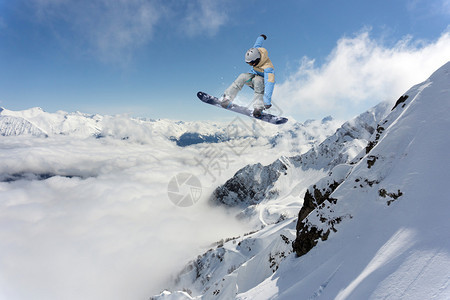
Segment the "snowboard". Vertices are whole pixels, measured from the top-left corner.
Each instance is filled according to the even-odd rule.
[[[260,117],[255,117],[253,114],[253,110],[233,103],[231,103],[229,107],[226,108],[222,107],[220,100],[216,97],[215,97],[203,92],[198,92],[197,95],[200,100],[205,103],[219,107],[228,110],[245,115],[249,117],[264,121],[269,123],[278,125],[286,123],[288,119],[284,117],[281,117],[270,114],[263,111]]]

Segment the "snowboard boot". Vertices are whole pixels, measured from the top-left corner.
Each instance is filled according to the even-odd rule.
[[[255,107],[253,111],[253,116],[256,118],[261,118],[262,113],[263,109],[264,108],[256,107]]]
[[[227,108],[231,106],[232,101],[227,97],[224,94],[220,99],[221,103],[220,103],[223,108]]]

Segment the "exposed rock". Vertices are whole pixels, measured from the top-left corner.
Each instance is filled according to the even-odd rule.
[[[390,197],[391,199],[387,201],[387,205],[389,206],[392,202],[396,201],[397,199],[403,195],[403,194],[399,189],[397,193],[392,192],[390,193],[388,192],[384,189],[380,189],[379,192],[379,196],[385,198]]]
[[[277,191],[270,191],[274,184],[282,174],[286,174],[287,166],[279,159],[267,166],[263,166],[262,164],[248,165],[239,171],[230,179],[226,183],[215,190],[212,197],[213,201],[230,206],[249,205],[256,204],[265,198],[272,198],[278,195]]]
[[[299,222],[303,221],[309,214],[312,211],[327,200],[330,202],[336,201],[336,199],[330,198],[331,193],[336,189],[339,184],[340,183],[334,182],[325,190],[320,190],[316,188],[316,185],[313,186],[313,191],[311,194],[311,189],[308,189],[305,195],[303,205],[299,213]]]
[[[403,106],[401,107],[405,107],[405,104],[404,104],[406,100],[407,100],[409,96],[407,95],[402,95],[397,101],[392,109],[393,111],[398,105],[403,104]]]
[[[319,229],[314,226],[309,226],[301,223],[300,232],[297,237],[293,243],[293,250],[296,252],[297,256],[301,256],[307,253],[315,246],[316,246],[320,238],[323,241],[327,240],[330,230],[324,231],[323,229]]]
[[[308,222],[308,217],[315,209],[331,210],[332,205],[336,204],[337,200],[331,196],[333,193],[345,179],[352,168],[350,165],[339,165],[330,174],[308,189],[305,195],[303,205],[299,213],[296,229],[297,231],[297,236],[292,245],[294,250],[298,256],[304,255],[316,245],[319,239],[326,240],[331,230],[335,231],[334,225],[338,223],[342,220],[342,217],[331,217],[319,210],[317,210],[317,218],[324,224],[326,229],[322,228],[320,229]]]

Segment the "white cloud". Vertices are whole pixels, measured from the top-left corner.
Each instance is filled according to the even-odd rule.
[[[34,8],[39,21],[51,27],[61,41],[71,47],[76,46],[77,50],[87,52],[105,62],[114,61],[127,61],[135,49],[150,41],[154,33],[154,27],[159,21],[163,12],[158,5],[157,1],[122,0],[112,1],[103,0],[85,1],[50,0],[34,0]]]
[[[185,17],[181,22],[184,23],[183,30],[188,34],[192,36],[196,35],[205,34],[212,35],[216,34],[220,27],[225,24],[228,19],[226,11],[225,6],[226,1],[204,0],[198,0],[189,2]]]
[[[5,138],[0,148],[1,167],[0,174],[20,174],[26,172],[41,174],[55,174],[76,175],[71,178],[57,176],[44,180],[21,180],[0,183],[0,298],[10,299],[145,299],[160,292],[166,285],[169,276],[181,270],[186,262],[205,250],[213,241],[250,231],[248,226],[239,222],[221,209],[213,209],[206,202],[213,188],[208,185],[211,181],[195,163],[194,157],[199,156],[198,149],[180,149],[172,143],[160,139],[152,145],[114,139],[75,138],[71,136],[58,136],[46,138],[20,137]],[[177,207],[168,199],[167,187],[170,179],[180,172],[192,172],[201,180],[203,187],[203,197],[196,205],[186,208]]]
[[[104,62],[121,62],[125,64],[131,59],[135,51],[151,41],[159,24],[166,22],[166,27],[173,26],[190,36],[194,36],[203,34],[212,35],[216,34],[220,27],[224,25],[227,19],[226,11],[222,2],[207,0],[199,0],[186,2],[151,0],[144,1],[138,0],[104,0],[82,1],[56,0],[33,0],[33,8],[38,20],[51,28],[60,41],[70,47],[74,47],[78,50],[94,56]]]
[[[442,12],[445,14],[450,15],[450,0],[443,0],[442,5]]]
[[[409,35],[391,47],[384,45],[380,42],[370,37],[370,32],[366,30],[353,37],[344,37],[339,40],[336,47],[321,66],[316,66],[314,59],[304,57],[297,70],[286,81],[276,85],[274,98],[283,109],[299,113],[304,118],[318,118],[325,115],[332,115],[339,118],[346,119],[358,114],[381,101],[388,100],[394,101],[411,86],[424,80],[434,71],[450,59],[450,31],[444,32],[438,40],[429,42],[423,41],[416,41]]]
[[[146,43],[152,38],[155,24],[159,21],[160,14],[151,1],[121,1],[117,3],[111,3],[107,1],[101,4],[100,8],[105,9],[101,15],[93,14],[85,24],[81,24],[82,29],[86,25],[94,29],[89,36],[91,42],[100,53],[109,56],[115,57],[121,55],[124,50],[127,52]],[[97,19],[98,15],[102,18]]]

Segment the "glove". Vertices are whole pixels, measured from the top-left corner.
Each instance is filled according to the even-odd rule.
[[[273,106],[270,104],[268,105],[264,105],[264,108],[267,109],[271,108]]]
[[[263,34],[260,35],[264,38],[265,41],[267,38],[267,36]]]

